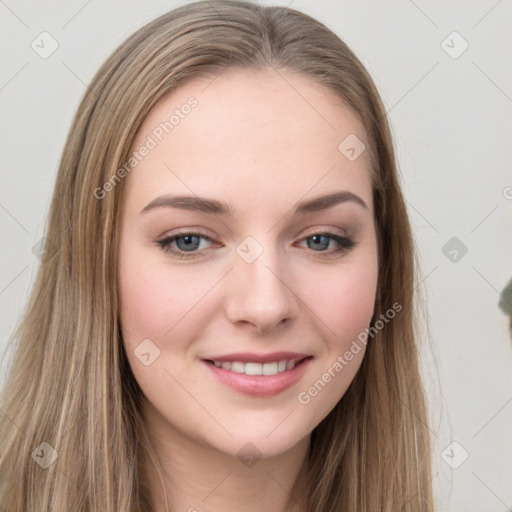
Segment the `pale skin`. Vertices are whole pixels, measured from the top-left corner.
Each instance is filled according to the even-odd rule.
[[[119,260],[120,311],[124,345],[133,372],[146,398],[142,413],[165,472],[166,484],[178,511],[283,512],[305,510],[290,490],[305,476],[302,470],[312,431],[343,396],[361,364],[364,348],[305,406],[297,396],[312,386],[370,323],[374,309],[378,262],[369,165],[365,154],[351,162],[337,148],[350,133],[365,141],[365,134],[359,119],[335,95],[305,77],[291,72],[228,70],[215,79],[195,79],[162,98],[145,119],[132,148],[139,148],[156,127],[192,96],[199,102],[126,177],[122,214]],[[313,356],[299,381],[276,396],[254,397],[229,388],[211,373],[201,358],[238,352],[265,354],[280,351],[302,352]],[[142,210],[157,197],[171,194],[222,200],[235,212],[233,216],[165,206]],[[343,191],[354,195],[320,210],[294,213],[297,203]],[[161,351],[158,357],[146,367],[133,352],[147,338]],[[262,253],[249,264],[236,249],[249,236],[258,243],[244,248]],[[156,512],[165,510],[157,479],[151,474],[150,481]],[[202,236],[175,240],[163,248],[157,241],[188,231]],[[254,452],[257,462],[249,467],[237,454],[244,447]],[[183,259],[169,251],[192,255]],[[328,234],[344,237],[341,242]]]

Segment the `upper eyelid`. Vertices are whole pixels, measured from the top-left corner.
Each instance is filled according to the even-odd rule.
[[[314,231],[309,232],[309,228],[301,229],[299,233],[292,238],[305,238],[319,234],[327,234],[345,237],[352,237],[355,231],[359,231],[359,226],[357,225],[351,227],[344,227],[336,226],[338,227],[331,226],[323,228],[315,228]],[[210,231],[205,229],[202,227],[195,227],[191,226],[191,227],[182,228],[169,234],[165,233],[156,238],[159,239],[164,239],[181,236],[194,235],[205,237],[213,241],[217,239],[216,235],[204,233],[204,231]]]

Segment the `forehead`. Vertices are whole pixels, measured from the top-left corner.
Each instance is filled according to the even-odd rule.
[[[139,195],[149,199],[156,194],[173,191],[190,194],[227,196],[261,206],[263,199],[271,200],[270,191],[275,198],[286,196],[293,203],[311,191],[312,195],[338,188],[349,187],[364,195],[370,192],[369,165],[366,151],[353,161],[343,152],[345,141],[366,141],[366,135],[359,119],[341,99],[323,86],[297,73],[280,70],[226,70],[216,77],[193,79],[160,99],[143,122],[131,150],[136,151],[146,145],[152,149],[134,166],[129,178],[129,190],[136,186]]]

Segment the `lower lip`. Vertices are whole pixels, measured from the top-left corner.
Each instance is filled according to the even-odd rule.
[[[203,362],[219,381],[233,389],[241,393],[252,396],[267,397],[274,396],[284,391],[297,383],[304,373],[311,359],[311,356],[301,361],[292,369],[273,375],[266,376],[264,375],[248,375],[217,367],[213,364],[203,360]]]

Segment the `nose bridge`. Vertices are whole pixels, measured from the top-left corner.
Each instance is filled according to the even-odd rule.
[[[258,241],[255,237],[247,236],[235,249],[234,271],[231,277],[233,281],[232,293],[229,299],[228,315],[233,322],[248,322],[256,326],[260,331],[269,329],[277,325],[286,319],[291,319],[297,312],[297,306],[296,299],[286,280],[289,273],[284,271],[286,263],[271,236],[261,237]]]

